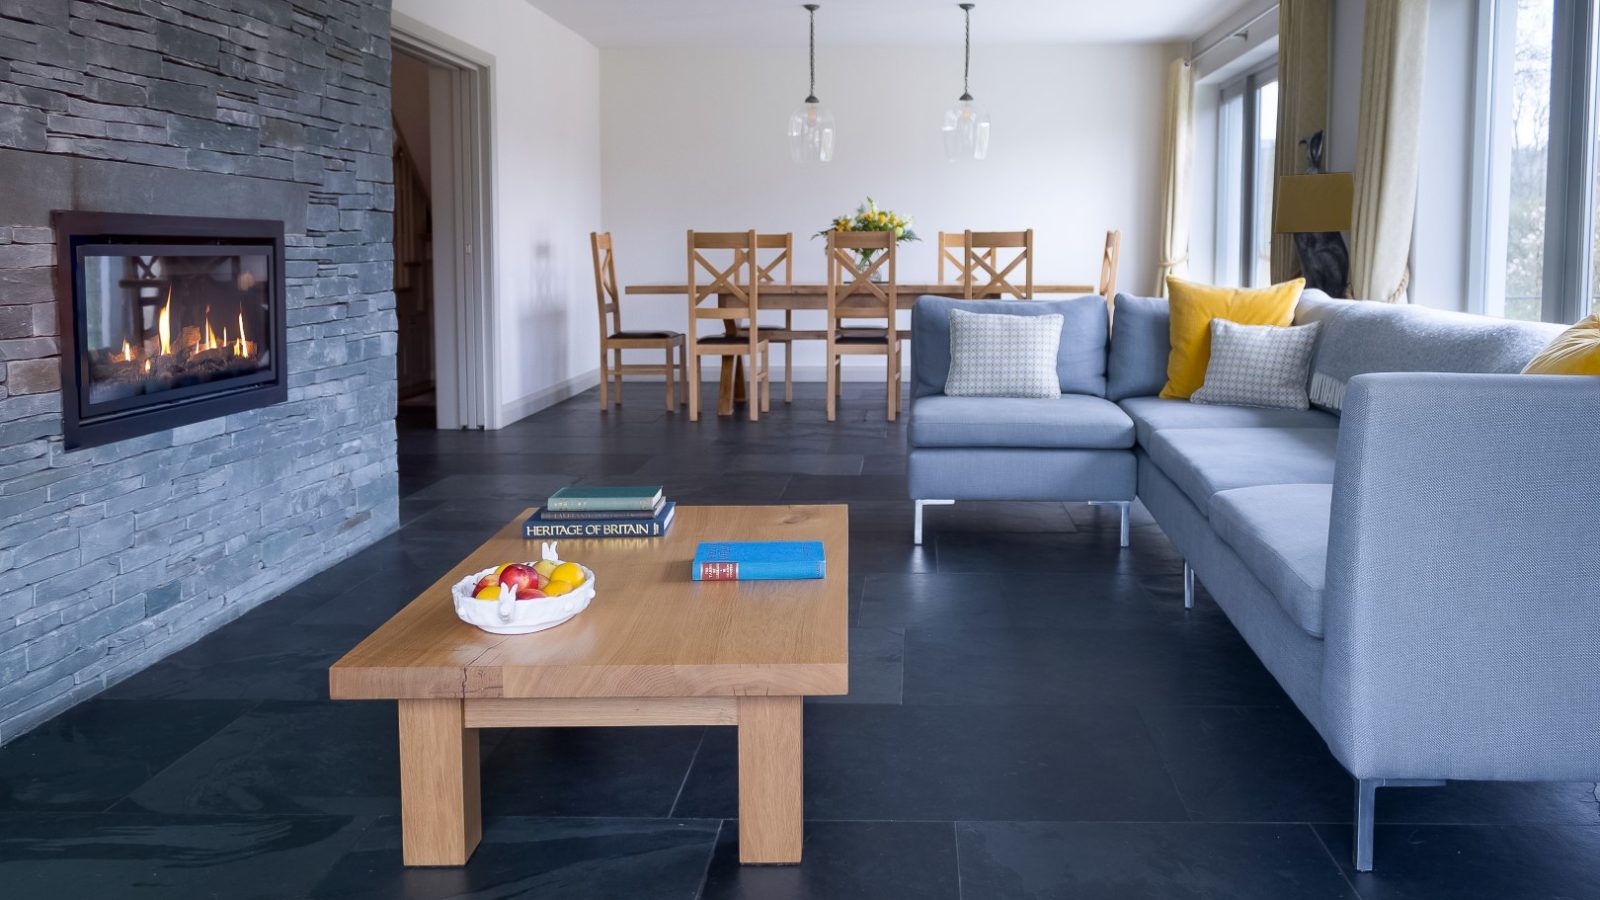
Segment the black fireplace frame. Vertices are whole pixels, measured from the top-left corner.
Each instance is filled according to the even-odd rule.
[[[60,342],[64,448],[69,450],[106,444],[286,401],[288,393],[284,234],[283,221],[174,216],[59,210],[51,214],[57,242],[56,291]],[[156,401],[121,410],[97,412],[89,408],[87,392],[90,381],[87,329],[77,327],[86,305],[77,277],[80,247],[120,245],[148,249],[155,245],[166,248],[265,247],[269,254],[267,329],[270,341],[267,368],[228,386],[199,385],[173,390]]]

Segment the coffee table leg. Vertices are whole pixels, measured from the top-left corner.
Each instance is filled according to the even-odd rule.
[[[755,696],[738,698],[739,821],[740,862],[746,864],[798,864],[801,859],[803,807],[802,722],[802,698],[798,696]]]
[[[463,703],[457,699],[399,700],[399,735],[402,795],[403,859],[406,866],[464,866],[481,839],[478,730],[464,726]]]

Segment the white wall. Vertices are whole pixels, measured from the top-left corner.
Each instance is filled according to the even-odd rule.
[[[934,281],[938,230],[1035,228],[1035,281],[1095,282],[1105,230],[1120,227],[1124,238],[1119,288],[1136,293],[1151,290],[1157,261],[1164,66],[1180,49],[1150,45],[976,47],[971,89],[993,118],[993,145],[984,163],[953,164],[944,160],[937,127],[943,110],[960,91],[960,48],[818,49],[818,95],[836,116],[839,149],[833,164],[804,169],[789,162],[784,132],[788,114],[806,94],[805,49],[633,48],[602,50],[603,220],[616,239],[619,277],[623,283],[682,282],[685,277],[685,229],[791,231],[796,235],[796,279],[823,279],[823,244],[809,236],[871,194],[881,204],[912,217],[925,240],[901,246],[900,279]],[[623,304],[627,326],[684,328],[686,311],[683,297],[632,297]],[[822,348],[803,343],[795,354],[805,376],[821,377]],[[820,314],[812,322],[797,318],[798,327],[822,327]]]
[[[493,57],[493,134],[496,291],[498,314],[500,425],[511,422],[595,383],[598,339],[588,236],[601,222],[600,53],[593,45],[522,0],[475,0],[469,3],[442,3],[435,0],[395,0],[394,9]]]

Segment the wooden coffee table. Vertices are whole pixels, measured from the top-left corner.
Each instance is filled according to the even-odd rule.
[[[793,864],[802,858],[802,698],[847,693],[847,508],[831,506],[679,507],[671,532],[659,539],[562,540],[558,553],[595,571],[596,598],[584,613],[558,627],[530,635],[498,636],[463,623],[454,614],[449,587],[465,575],[500,563],[538,559],[539,543],[521,537],[524,512],[330,668],[330,695],[338,700],[398,700],[404,863],[415,867],[464,865],[481,839],[478,728],[695,725],[737,725],[740,860],[748,864]],[[709,540],[821,540],[826,547],[827,577],[821,580],[754,582],[694,582],[689,574],[696,543]]]

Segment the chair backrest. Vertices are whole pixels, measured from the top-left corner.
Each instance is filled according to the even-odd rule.
[[[601,339],[621,330],[619,294],[614,261],[613,240],[610,232],[590,232]]]
[[[757,262],[757,236],[754,230],[743,232],[697,232],[690,230],[687,234],[688,277],[687,281],[691,330],[695,330],[698,319],[748,320],[753,333],[759,304],[760,277]],[[716,301],[720,298],[734,300],[727,305],[717,302],[711,306],[701,306],[707,299]],[[732,256],[720,257],[723,251],[729,252]],[[725,266],[717,257],[727,261]]]
[[[757,269],[760,284],[776,284],[791,285],[793,281],[793,233],[779,233],[761,234],[757,233],[756,244],[758,254]],[[760,252],[769,250],[779,251],[769,256]]]
[[[1012,296],[1018,299],[1033,299],[1033,233],[1031,228],[1024,231],[1004,232],[964,232],[963,263],[969,276],[965,280],[965,298],[970,299]],[[1022,284],[1017,286],[1015,270],[1022,266]]]
[[[838,320],[849,318],[887,319],[889,329],[894,327],[898,291],[895,233],[887,231],[847,232],[831,231],[827,235],[828,329],[833,332]],[[881,282],[872,281],[872,276],[881,271],[886,279]],[[862,262],[862,256],[870,252],[871,262]],[[855,298],[861,299],[844,305]]]
[[[937,283],[942,285],[948,283],[965,284],[970,274],[964,263],[965,232],[948,232],[940,231],[938,235],[938,256]],[[997,251],[991,247],[987,255],[991,265],[995,262]],[[947,265],[954,270],[955,278],[947,278],[946,271]]]
[[[1121,235],[1120,230],[1107,231],[1102,257],[1098,286],[1100,295],[1107,300],[1109,309],[1115,295],[1119,260]]]

